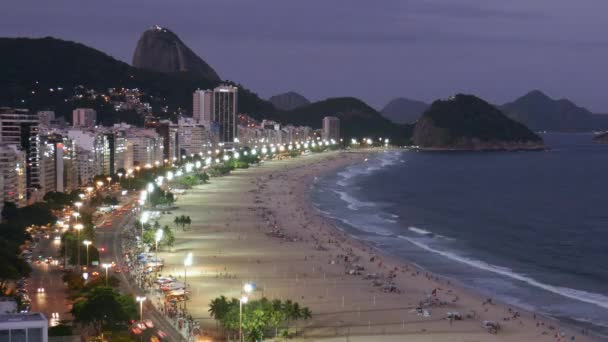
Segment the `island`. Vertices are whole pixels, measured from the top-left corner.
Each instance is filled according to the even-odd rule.
[[[487,151],[540,150],[546,149],[542,138],[520,123],[509,118],[498,109],[480,98],[470,95],[459,94],[448,99],[435,101],[416,123],[412,139],[414,145],[423,150],[452,151]]]
[[[603,132],[593,137],[593,142],[600,144],[608,144],[608,132]]]

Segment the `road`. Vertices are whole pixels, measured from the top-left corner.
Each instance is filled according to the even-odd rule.
[[[62,280],[62,271],[56,261],[52,263],[48,264],[43,261],[48,257],[58,258],[61,242],[54,240],[55,236],[59,236],[61,234],[50,234],[49,239],[41,238],[33,254],[32,274],[30,275],[28,290],[31,301],[32,311],[44,313],[46,317],[50,320],[49,324],[52,326],[58,325],[59,320],[71,320],[72,316],[69,312],[71,309],[71,302],[66,299],[66,288]],[[35,261],[40,255],[42,261],[39,265]],[[38,288],[44,288],[45,292],[41,293],[36,292]],[[53,316],[54,313],[59,316]]]
[[[105,248],[105,252],[100,254],[100,264],[114,262],[121,266],[123,259],[123,254],[121,246],[121,234],[122,230],[134,224],[135,220],[134,214],[130,213],[126,213],[119,216],[113,216],[112,221],[112,226],[100,228],[96,229],[96,238],[98,246]],[[167,341],[185,341],[181,334],[159,313],[149,301],[145,301],[143,313],[144,319],[151,319],[154,323],[155,327],[168,334]],[[120,289],[122,293],[135,296],[144,294],[131,285],[124,272],[119,273],[114,273],[121,281]]]

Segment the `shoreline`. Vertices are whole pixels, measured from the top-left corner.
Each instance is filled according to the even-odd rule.
[[[272,161],[251,170],[238,171],[224,178],[213,178],[210,184],[199,186],[179,198],[177,204],[180,208],[172,214],[196,214],[196,204],[205,200],[226,201],[228,207],[237,206],[246,211],[255,213],[253,222],[246,227],[242,225],[242,213],[223,206],[225,213],[215,217],[225,224],[222,230],[214,219],[210,227],[195,227],[195,231],[223,242],[212,246],[219,249],[211,259],[221,258],[220,267],[206,266],[191,276],[188,270],[188,282],[194,282],[190,290],[193,294],[188,306],[197,307],[195,317],[205,316],[208,299],[223,294],[236,296],[239,287],[234,284],[254,279],[265,297],[297,300],[313,310],[313,319],[298,328],[304,328],[306,337],[314,339],[348,335],[373,336],[385,335],[387,341],[390,335],[418,336],[421,341],[444,340],[448,335],[451,341],[489,340],[504,341],[521,341],[525,340],[556,341],[557,326],[561,323],[517,309],[510,312],[507,304],[497,303],[480,305],[484,297],[474,291],[419,269],[413,264],[389,255],[343,231],[315,208],[310,198],[311,185],[316,178],[360,162],[375,152],[332,152],[325,154],[284,161]],[[178,272],[179,259],[177,254],[190,249],[200,253],[206,246],[193,245],[193,239],[205,239],[197,234],[177,232],[177,241],[173,253],[160,253],[166,260],[166,269]],[[390,273],[398,293],[386,293],[360,275],[346,275],[344,271],[351,267],[353,257],[365,269],[363,273],[383,273],[382,282],[386,282]],[[431,317],[424,317],[410,312],[435,288],[441,288],[431,300],[442,305],[426,308]],[[481,320],[495,320],[504,327],[497,335],[491,335],[481,327]],[[247,192],[247,196],[231,191],[227,194],[220,194],[214,185],[241,188],[245,184],[253,185]],[[446,311],[457,311],[466,317],[463,321],[450,322],[445,317]],[[245,242],[246,248],[253,251],[247,257],[232,250]],[[566,329],[568,333],[561,341],[575,334],[578,342],[592,339]],[[274,228],[281,231],[283,239],[267,235]],[[521,317],[503,322],[504,316],[513,315],[517,310]],[[161,223],[171,225],[171,217],[162,217]],[[209,293],[199,299],[202,284]],[[278,253],[265,253],[269,249],[282,250]],[[466,318],[473,311],[476,318]],[[233,271],[236,279],[229,277]],[[254,263],[251,256],[258,258]],[[231,183],[233,177],[239,178]],[[234,291],[225,290],[234,287]]]

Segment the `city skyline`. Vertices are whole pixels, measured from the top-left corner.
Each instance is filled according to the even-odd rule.
[[[559,1],[488,3],[478,1],[454,2],[386,1],[380,6],[359,1],[335,2],[329,5],[319,2],[300,4],[271,1],[251,3],[239,0],[226,3],[181,2],[177,4],[164,1],[131,2],[126,5],[112,0],[82,8],[75,1],[67,0],[33,6],[31,1],[8,1],[0,5],[2,12],[13,14],[3,19],[0,35],[31,37],[53,36],[89,45],[130,64],[139,35],[155,23],[169,28],[219,73],[222,78],[237,81],[266,98],[292,89],[313,100],[339,96],[355,96],[379,109],[391,99],[400,96],[427,101],[449,96],[459,92],[476,94],[500,105],[534,89],[540,89],[555,98],[566,98],[595,112],[608,113],[608,100],[598,91],[608,73],[602,66],[608,55],[608,43],[600,30],[608,4],[598,1],[585,1],[585,5]],[[229,14],[235,23],[226,26],[220,19]]]

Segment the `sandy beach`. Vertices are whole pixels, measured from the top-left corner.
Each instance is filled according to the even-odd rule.
[[[210,300],[220,295],[238,297],[243,283],[251,281],[258,286],[252,297],[291,299],[309,307],[314,314],[311,320],[299,322],[298,331],[308,340],[344,341],[346,335],[350,341],[403,341],[406,336],[408,341],[573,341],[592,341],[588,336],[560,327],[559,322],[543,318],[494,302],[453,285],[448,281],[418,270],[408,263],[381,255],[375,250],[344,235],[333,222],[320,216],[309,200],[309,191],[314,178],[354,163],[365,162],[366,153],[330,152],[288,160],[267,162],[258,167],[236,171],[227,177],[213,178],[209,184],[197,186],[178,198],[177,209],[161,217],[159,224],[175,227],[173,220],[176,215],[189,215],[193,223],[183,231],[181,227],[176,228],[176,243],[170,252],[164,247],[159,255],[166,260],[163,274],[184,278],[183,260],[188,251],[194,254],[194,263],[187,271],[187,281],[191,295],[187,303],[188,310],[204,329],[215,329],[216,325],[207,312]],[[501,328],[497,335],[488,333],[480,323],[485,320],[498,322]],[[464,320],[448,320],[446,312],[459,312]],[[427,301],[421,314],[415,310],[423,301]]]

